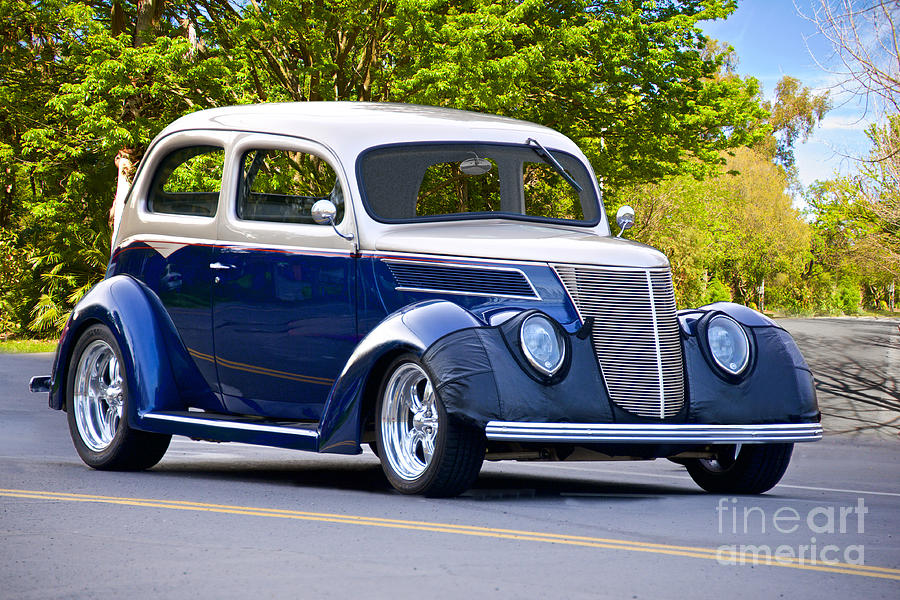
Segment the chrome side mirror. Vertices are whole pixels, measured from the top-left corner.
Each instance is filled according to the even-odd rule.
[[[634,225],[635,217],[634,209],[628,205],[623,205],[618,210],[616,214],[616,221],[620,229],[620,231],[617,237],[621,237],[625,230],[629,229]]]
[[[330,225],[334,230],[337,235],[347,240],[353,240],[353,234],[344,234],[339,231],[335,224],[335,219],[337,212],[337,208],[331,200],[327,199],[322,199],[315,202],[311,209],[311,217],[315,223],[325,225]]]

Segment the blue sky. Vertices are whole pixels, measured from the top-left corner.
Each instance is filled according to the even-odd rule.
[[[832,88],[835,77],[818,66],[811,53],[822,63],[827,64],[832,54],[831,48],[817,33],[816,26],[799,14],[797,8],[808,14],[811,10],[811,0],[797,0],[796,5],[790,0],[739,0],[739,7],[726,21],[707,22],[702,26],[706,34],[733,46],[739,58],[738,73],[754,76],[761,82],[765,96],[772,100],[775,85],[784,74],[798,79],[805,85],[819,91]],[[833,96],[834,106],[809,140],[796,148],[797,165],[801,181],[806,187],[814,181],[831,178],[837,170],[845,175],[855,170],[854,161],[845,156],[863,156],[868,153],[869,143],[863,132],[873,120],[873,115],[865,116],[859,99]]]

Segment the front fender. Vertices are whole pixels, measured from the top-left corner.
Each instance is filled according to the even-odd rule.
[[[323,452],[355,454],[360,452],[360,437],[363,415],[363,403],[368,384],[379,382],[384,373],[378,372],[392,357],[407,352],[420,356],[437,340],[449,334],[462,329],[483,326],[483,322],[461,307],[449,301],[435,300],[420,302],[406,307],[389,315],[360,341],[333,386],[325,407],[319,430],[319,449]]]
[[[118,275],[99,282],[78,304],[69,318],[58,348],[51,385],[50,406],[57,409],[65,408],[69,364],[78,338],[86,328],[98,323],[105,325],[110,329],[121,350],[129,392],[134,400],[129,406],[128,421],[130,426],[141,430],[140,417],[151,410],[184,410],[191,405],[202,405],[214,396],[183,345],[170,318],[158,298],[146,285],[127,275]]]
[[[805,423],[819,421],[820,417],[812,373],[791,335],[770,318],[744,306],[731,303],[719,302],[696,309],[679,312],[689,396],[688,422],[710,424]],[[741,324],[750,337],[754,347],[754,360],[747,374],[739,381],[727,381],[720,376],[705,356],[699,340],[700,333],[698,325],[705,316],[713,312],[724,313]]]

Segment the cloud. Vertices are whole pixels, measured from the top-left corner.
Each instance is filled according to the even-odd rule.
[[[848,114],[830,113],[819,123],[818,129],[825,131],[843,130],[848,131],[864,131],[870,126],[871,122],[863,117],[859,114]]]

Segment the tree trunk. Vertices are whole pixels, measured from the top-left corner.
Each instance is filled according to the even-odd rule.
[[[111,33],[114,37],[126,31],[125,14],[121,0],[114,0],[111,9]]]
[[[166,0],[138,0],[137,5],[137,13],[133,38],[133,46],[138,47],[151,41],[153,36],[159,25],[161,13]]]

